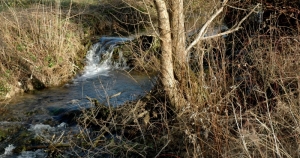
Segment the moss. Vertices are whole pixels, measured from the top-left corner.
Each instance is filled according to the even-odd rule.
[[[2,97],[6,95],[10,90],[10,89],[7,85],[7,83],[5,83],[2,81],[0,81],[0,98],[2,95]]]
[[[6,139],[7,135],[8,135],[7,130],[0,129],[0,142],[1,142]]]

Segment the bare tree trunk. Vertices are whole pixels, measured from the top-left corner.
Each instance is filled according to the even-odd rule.
[[[184,66],[187,62],[187,54],[185,51],[185,40],[186,42],[185,34],[184,19],[183,0],[169,0],[170,8],[171,6],[170,14],[171,30],[172,40],[172,44],[173,48],[172,50],[175,56],[175,58],[180,64],[184,64]]]
[[[182,107],[189,103],[192,99],[191,96],[192,92],[188,86],[189,84],[193,84],[194,74],[189,72],[188,58],[188,54],[193,47],[200,41],[206,39],[217,37],[231,33],[240,29],[243,21],[248,18],[255,8],[248,14],[238,23],[229,30],[218,34],[207,37],[204,37],[205,32],[214,19],[222,12],[228,1],[229,0],[224,0],[221,7],[213,14],[203,26],[200,30],[197,36],[186,49],[186,41],[184,23],[184,19],[183,0],[153,0],[155,4],[158,16],[162,55],[161,60],[161,74],[160,78],[163,85],[164,90],[172,105],[178,110],[182,109]]]
[[[164,0],[154,0],[158,15],[159,23],[159,28],[161,44],[162,57],[161,58],[161,80],[165,91],[168,98],[173,106],[177,109],[179,109],[183,104],[183,99],[182,95],[178,90],[174,76],[173,58],[172,57],[173,53],[172,52],[172,48],[171,27],[168,13],[166,4]]]
[[[187,100],[190,100],[189,93],[187,92],[188,88],[185,87],[188,85],[188,59],[187,53],[185,50],[186,39],[185,34],[184,15],[183,0],[168,0],[171,9],[169,12],[170,16],[171,28],[172,44],[172,48],[174,59],[174,66],[175,72],[174,70],[175,75],[178,80],[179,84],[179,88],[180,92],[184,95]]]

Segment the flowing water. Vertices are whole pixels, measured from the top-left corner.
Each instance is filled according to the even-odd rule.
[[[126,59],[122,58],[122,52],[120,51],[118,62],[112,62],[111,58],[114,48],[121,44],[123,44],[132,40],[132,38],[102,37],[99,42],[93,45],[91,49],[87,52],[86,61],[86,65],[82,73],[75,78],[72,82],[61,87],[51,88],[41,91],[36,91],[31,94],[26,94],[17,97],[8,103],[0,106],[6,110],[0,114],[0,128],[16,128],[12,125],[16,125],[22,129],[26,129],[35,133],[46,129],[48,132],[70,130],[71,127],[63,122],[65,120],[59,120],[61,124],[55,124],[56,119],[63,113],[74,110],[79,110],[82,108],[87,108],[90,106],[88,98],[95,98],[101,102],[109,106],[118,106],[127,101],[133,100],[143,95],[153,87],[153,78],[144,74],[130,73],[126,72]],[[9,151],[19,144],[12,139],[1,140],[1,130],[0,133],[0,158],[10,155]],[[36,151],[26,151],[23,155],[31,155],[46,154]]]

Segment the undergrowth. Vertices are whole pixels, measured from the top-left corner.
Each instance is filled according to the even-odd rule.
[[[122,157],[295,157],[299,156],[299,102],[300,98],[299,93],[299,50],[299,23],[293,18],[285,17],[288,22],[294,19],[297,23],[287,23],[283,26],[279,24],[278,17],[283,18],[270,8],[281,9],[266,3],[268,9],[264,14],[264,21],[254,20],[256,15],[243,24],[244,29],[229,35],[225,38],[217,38],[200,42],[193,51],[190,63],[191,72],[189,92],[192,98],[190,104],[185,106],[178,114],[171,109],[164,93],[161,89],[159,83],[149,94],[138,100],[117,108],[107,107],[105,118],[101,106],[88,110],[78,119],[79,124],[83,126],[78,142],[74,141],[74,148],[78,153],[79,145],[83,155],[91,157],[95,156]],[[230,10],[226,10],[229,15],[224,16],[226,23],[244,17],[244,11],[239,11],[234,14]],[[249,4],[238,3],[237,7],[241,7]]]
[[[227,36],[199,42],[191,54],[189,84],[187,91],[191,97],[190,104],[185,106],[178,114],[171,108],[159,82],[150,93],[134,102],[130,102],[120,107],[104,106],[96,100],[91,100],[94,108],[84,110],[78,120],[81,129],[79,134],[72,138],[72,148],[78,157],[204,157],[298,157],[300,139],[299,112],[299,86],[300,82],[299,75],[300,70],[299,17],[295,16],[299,10],[285,2],[275,2],[275,6],[267,2],[262,3],[264,7],[263,21],[254,19],[260,18],[259,12],[243,24],[243,29]],[[37,5],[28,9],[10,8],[0,13],[1,22],[0,27],[1,38],[0,43],[2,47],[0,70],[4,75],[0,76],[0,91],[6,91],[7,83],[12,83],[11,76],[18,76],[13,79],[22,84],[22,78],[36,79],[42,83],[53,84],[54,81],[70,76],[69,72],[76,71],[74,57],[79,50],[83,49],[79,38],[91,30],[81,30],[72,22],[79,23],[77,19],[71,22],[69,10],[62,10],[56,6]],[[222,19],[230,26],[245,16],[245,9],[236,9],[253,5],[249,1],[232,3]],[[159,68],[157,60],[150,55],[135,56],[143,69],[145,58],[151,63],[151,69]],[[197,8],[200,2],[191,0],[185,8]],[[196,30],[197,18],[186,30]],[[198,12],[187,12],[187,20]],[[134,8],[140,11],[148,11],[141,8]],[[96,17],[89,14],[91,19]],[[111,12],[119,10],[114,8]],[[281,7],[284,3],[287,7]],[[42,73],[47,75],[41,77]],[[159,52],[154,53],[159,56]]]

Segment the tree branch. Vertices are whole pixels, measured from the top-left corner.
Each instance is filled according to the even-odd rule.
[[[224,7],[228,1],[229,0],[225,0],[223,3],[222,7],[217,10],[218,11],[214,13],[211,17],[202,27],[198,35],[194,41],[189,45],[185,51],[188,53],[192,47],[196,45],[201,39],[204,35],[206,30],[207,30],[208,27],[217,16],[223,11]]]
[[[261,5],[261,4],[258,3],[241,21],[237,24],[235,25],[230,29],[226,31],[215,35],[204,37],[205,32],[208,27],[212,22],[223,10],[223,9],[227,2],[227,0],[226,0],[221,8],[215,13],[211,16],[211,17],[205,24],[201,29],[198,35],[194,41],[187,47],[186,52],[188,53],[192,47],[196,45],[200,40],[204,40],[209,39],[226,35],[234,32],[237,31],[242,28],[241,25],[255,10],[255,9]]]

